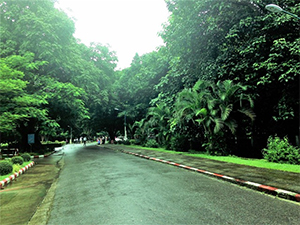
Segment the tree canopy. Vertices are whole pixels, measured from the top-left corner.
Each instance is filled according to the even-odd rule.
[[[79,136],[84,133],[92,136],[101,131],[107,131],[112,139],[119,130],[122,134],[125,114],[133,137],[138,137],[140,144],[152,144],[156,141],[159,145],[174,149],[207,149],[213,153],[228,154],[230,149],[239,154],[259,156],[270,135],[289,136],[293,143],[299,142],[299,120],[300,30],[299,21],[289,15],[266,12],[265,4],[274,3],[295,14],[300,13],[300,4],[295,0],[276,0],[271,2],[263,0],[226,0],[222,1],[210,0],[165,0],[170,14],[169,20],[163,25],[160,35],[166,44],[155,51],[143,55],[135,54],[130,67],[116,72],[117,56],[110,46],[92,42],[88,47],[73,37],[75,29],[73,21],[63,12],[55,8],[53,1],[18,1],[8,0],[0,4],[1,33],[0,48],[1,64],[0,129],[2,141],[17,139],[23,140],[26,133],[33,132],[50,139],[67,138],[69,127],[73,128],[74,135]],[[250,146],[243,153],[239,150],[242,146]]]

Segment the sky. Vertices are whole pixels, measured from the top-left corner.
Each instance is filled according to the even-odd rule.
[[[119,61],[116,69],[123,69],[129,67],[133,58],[136,53],[140,55],[154,51],[163,44],[163,40],[158,36],[158,32],[162,31],[162,24],[168,21],[169,14],[164,0],[60,0],[56,7],[65,11],[69,17],[75,18],[75,26],[76,30],[74,36],[80,39],[82,43],[89,45],[90,42],[96,42],[105,45],[110,45],[110,50],[116,52]]]

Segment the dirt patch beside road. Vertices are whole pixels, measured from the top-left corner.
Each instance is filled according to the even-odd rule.
[[[42,159],[37,160],[36,165],[31,168],[24,174],[20,176],[17,180],[13,181],[7,186],[2,190],[0,190],[0,224],[4,225],[19,224],[17,225],[26,224],[30,221],[37,210],[41,205],[51,185],[55,182],[59,175],[60,170],[63,165],[62,156],[55,156],[55,155],[48,158]],[[42,224],[43,221],[39,221],[38,224]]]

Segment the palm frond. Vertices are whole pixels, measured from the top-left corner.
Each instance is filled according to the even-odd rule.
[[[224,119],[224,121],[228,118],[230,114],[233,109],[233,104],[230,104],[228,105],[224,108],[221,107],[221,117],[223,121]]]
[[[218,133],[224,126],[224,121],[220,118],[215,118],[214,121],[215,125],[214,129],[214,133]]]
[[[234,134],[235,134],[237,126],[237,122],[235,120],[231,120],[229,121],[225,121],[224,124],[229,128],[233,135]]]
[[[254,110],[247,108],[249,109],[242,108],[244,109],[241,109],[237,110],[247,116],[253,121],[255,120],[256,114],[252,111]]]

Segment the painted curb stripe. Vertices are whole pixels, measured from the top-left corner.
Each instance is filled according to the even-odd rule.
[[[270,186],[263,185],[261,185],[258,187],[268,191],[274,191],[278,189],[279,188],[275,188]]]
[[[54,151],[49,154],[45,155],[39,155],[31,156],[31,159],[36,158],[43,158],[48,157],[58,151]]]
[[[300,194],[297,194],[295,195],[296,201],[300,202]]]
[[[14,180],[19,176],[25,172],[27,170],[34,165],[34,162],[31,162],[31,163],[21,169],[16,173],[13,173],[15,174],[8,176],[10,177],[3,179],[5,180],[0,181],[0,189],[1,189],[7,184]]]
[[[257,183],[243,180],[234,178],[216,173],[214,173],[207,171],[188,166],[183,165],[178,163],[168,161],[152,157],[142,155],[122,150],[120,151],[127,154],[137,155],[135,156],[137,156],[155,161],[158,161],[163,163],[168,164],[187,169],[193,171],[219,178],[245,186],[245,185],[260,191],[267,192],[265,193],[276,195],[276,196],[300,202],[300,194],[298,193],[293,192],[265,185],[264,185]]]

